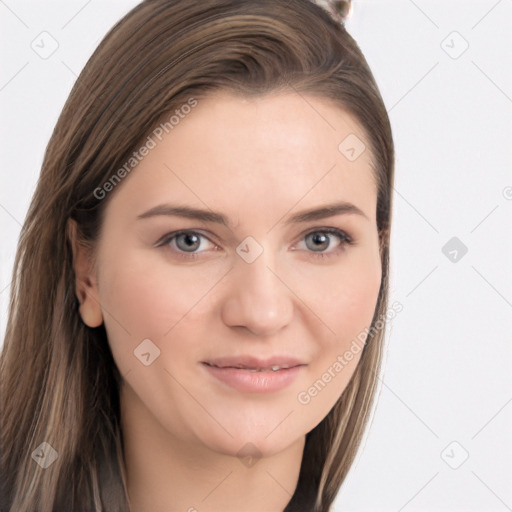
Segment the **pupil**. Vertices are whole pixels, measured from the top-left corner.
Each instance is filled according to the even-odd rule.
[[[185,234],[180,237],[179,236],[178,241],[180,238],[185,241],[184,247],[186,249],[184,250],[193,248],[194,249],[198,247],[193,247],[191,246],[197,245],[198,239],[197,235],[193,234]]]
[[[324,234],[314,234],[313,236],[313,240],[317,249],[326,249],[329,245],[329,241],[328,237]],[[319,246],[322,245],[322,247]]]

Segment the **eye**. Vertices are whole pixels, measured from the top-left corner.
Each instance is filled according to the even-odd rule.
[[[157,247],[167,247],[179,257],[188,260],[194,260],[198,258],[201,253],[207,251],[208,247],[203,246],[210,244],[213,246],[209,250],[216,250],[220,248],[215,244],[206,236],[196,231],[188,230],[181,230],[181,231],[170,233],[161,238],[155,245]],[[315,258],[327,258],[338,254],[348,246],[354,243],[352,239],[343,231],[336,228],[320,228],[305,234],[303,239],[310,254]],[[332,239],[338,239],[333,246]]]
[[[198,252],[204,252],[205,249],[202,240],[206,241],[211,244],[216,251],[217,246],[204,235],[195,231],[179,231],[165,235],[162,239],[155,244],[158,247],[163,246],[167,246],[174,252],[185,259],[196,259],[198,256]],[[201,247],[204,251],[198,251]]]
[[[313,257],[326,258],[338,254],[345,249],[349,245],[353,244],[352,240],[344,231],[334,228],[321,228],[306,234],[304,239],[307,248],[313,253]],[[333,238],[337,238],[337,242],[332,242]],[[330,247],[330,251],[326,252]]]

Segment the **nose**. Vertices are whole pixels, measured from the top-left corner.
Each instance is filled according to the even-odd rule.
[[[293,294],[286,284],[285,280],[274,270],[273,259],[269,256],[270,252],[264,251],[253,263],[248,263],[241,258],[236,259],[233,270],[229,273],[230,285],[225,299],[222,306],[222,320],[228,327],[242,327],[259,336],[270,336],[277,333],[291,322],[293,314]]]

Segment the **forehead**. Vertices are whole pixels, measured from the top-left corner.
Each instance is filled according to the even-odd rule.
[[[139,209],[154,203],[180,199],[185,203],[200,206],[211,205],[218,209],[245,211],[250,214],[252,208],[264,204],[274,215],[300,201],[302,208],[341,199],[357,201],[370,217],[375,214],[376,188],[372,167],[372,159],[364,131],[353,117],[330,100],[296,93],[273,94],[249,98],[237,96],[224,92],[218,92],[203,98],[197,98],[197,105],[179,117],[179,121],[158,138],[153,135],[154,148],[140,161],[122,186],[113,202],[130,200],[131,206]]]
[[[342,150],[339,146],[350,134],[366,145],[366,135],[356,118],[334,101],[326,98],[293,92],[263,95],[252,97],[236,96],[224,90],[199,99],[198,105],[181,123],[180,130],[172,130],[179,136],[188,137],[193,130],[198,138],[198,149],[215,151],[220,143],[224,145],[230,144],[229,158],[260,155],[260,159],[267,154],[275,159],[279,154],[292,162],[294,153],[298,158],[311,157],[318,163],[321,154],[331,155],[335,152]],[[362,160],[371,160],[370,152],[366,150]]]

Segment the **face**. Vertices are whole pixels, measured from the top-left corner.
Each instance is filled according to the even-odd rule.
[[[292,93],[245,99],[218,92],[206,98],[164,135],[109,197],[96,254],[96,264],[81,311],[84,318],[104,320],[114,359],[123,377],[122,408],[135,411],[148,427],[184,443],[235,456],[248,442],[263,455],[275,454],[301,439],[327,415],[347,385],[361,356],[353,344],[371,324],[382,279],[376,216],[377,191],[368,149],[359,154],[366,136],[354,119],[327,100]],[[172,208],[203,210],[211,216],[183,215]],[[307,215],[299,215],[344,202],[340,210]]]

